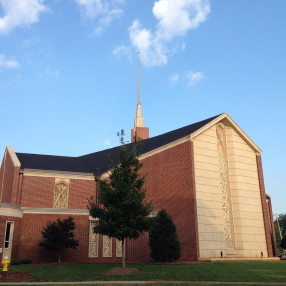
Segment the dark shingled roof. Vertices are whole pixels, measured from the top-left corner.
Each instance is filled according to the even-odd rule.
[[[118,163],[120,146],[116,147],[93,153],[77,157],[68,157],[62,156],[44,155],[20,153],[15,153],[21,163],[21,168],[60,171],[91,173],[98,175],[102,174],[110,169],[110,164],[114,164]],[[139,153],[143,154],[177,140],[193,133],[219,116],[218,115],[196,123],[150,138],[143,140],[142,141],[139,148]],[[128,150],[131,150],[135,143],[126,144]]]

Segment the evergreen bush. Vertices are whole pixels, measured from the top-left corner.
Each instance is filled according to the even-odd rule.
[[[177,236],[176,231],[176,227],[171,218],[165,210],[160,210],[154,220],[154,224],[152,229],[149,235],[149,245],[151,249],[151,257],[153,261],[160,262],[172,262],[178,260],[180,257],[180,245]]]

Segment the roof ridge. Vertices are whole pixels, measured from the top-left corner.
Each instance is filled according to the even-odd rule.
[[[53,157],[57,157],[72,158],[76,158],[78,157],[72,156],[68,156],[56,155],[44,154],[28,153],[19,152],[15,152],[16,154],[23,155],[39,156]]]
[[[118,163],[119,159],[119,150],[121,145],[114,147],[83,155],[75,157],[66,156],[33,154],[21,153],[16,153],[17,156],[21,164],[21,168],[48,170],[77,172],[92,173],[99,175],[109,170],[111,161],[114,164]],[[138,150],[139,154],[141,155],[166,145],[177,140],[185,137],[195,132],[221,115],[221,114],[214,116],[168,132],[142,140]],[[125,147],[129,150],[137,143],[127,143]]]
[[[151,140],[159,137],[162,136],[185,129],[185,128],[196,125],[196,124],[200,124],[204,122],[209,122],[223,114],[222,112],[221,114],[196,122],[179,128],[163,133],[152,137],[146,138],[148,139],[143,139],[142,142],[150,141]],[[80,158],[90,155],[102,152],[109,150],[114,149],[121,147],[121,145],[119,145],[114,147],[106,149],[105,149],[98,151],[86,154],[77,157]],[[124,144],[127,146],[131,146],[136,143],[129,142],[131,143]]]

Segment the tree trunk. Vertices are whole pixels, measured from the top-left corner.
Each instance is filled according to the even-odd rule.
[[[61,262],[61,251],[59,251],[58,254],[58,264],[62,263]]]
[[[122,268],[125,268],[125,245],[124,241],[125,241],[123,238],[122,243]]]

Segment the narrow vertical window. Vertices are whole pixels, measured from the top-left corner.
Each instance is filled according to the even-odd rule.
[[[13,224],[15,223],[11,222],[7,222],[6,225],[5,239],[4,244],[4,248],[8,249],[12,245],[10,245],[12,240]]]

